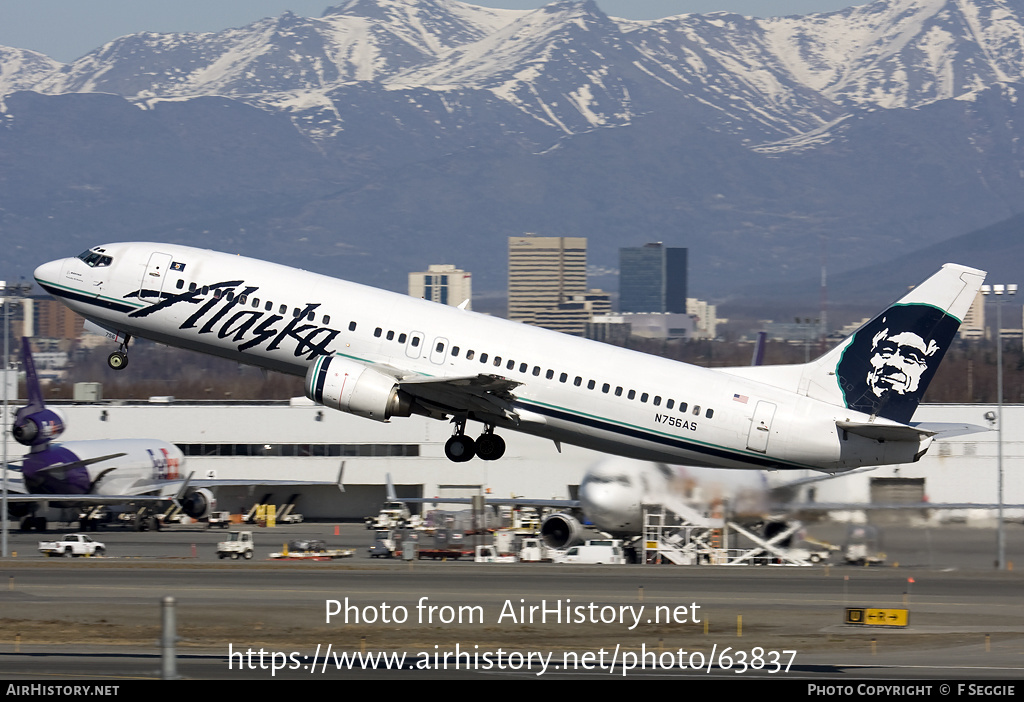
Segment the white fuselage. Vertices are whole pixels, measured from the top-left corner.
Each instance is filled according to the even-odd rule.
[[[729,373],[706,369],[258,260],[211,251],[165,244],[127,243],[94,248],[110,258],[108,264],[94,267],[75,257],[40,265],[35,275],[41,285],[81,315],[107,329],[301,376],[319,356],[332,355],[387,372],[400,380],[458,378],[492,374],[520,383],[514,390],[514,419],[487,420],[496,425],[614,454],[653,461],[738,468],[808,468],[833,472],[868,465],[914,460],[914,450],[854,436],[841,437],[835,421],[867,422],[867,415]]]

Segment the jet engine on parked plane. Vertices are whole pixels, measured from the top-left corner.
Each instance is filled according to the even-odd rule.
[[[65,426],[64,418],[59,412],[49,409],[40,409],[32,413],[22,411],[30,408],[26,407],[21,409],[13,422],[12,434],[19,443],[26,446],[38,446],[49,442],[57,438],[63,433]]]
[[[579,521],[571,515],[566,513],[558,513],[550,515],[543,520],[540,531],[542,540],[548,547],[558,549],[565,548],[582,540],[583,527]]]
[[[335,356],[323,356],[310,366],[305,378],[305,392],[307,397],[313,401],[331,408],[380,421],[386,421],[394,416],[404,417],[412,414],[413,398],[398,388],[395,378],[379,372],[365,365]]]
[[[195,519],[200,519],[205,517],[215,510],[216,506],[216,501],[214,495],[209,489],[204,488],[200,488],[188,493],[180,502],[182,510],[189,517]]]

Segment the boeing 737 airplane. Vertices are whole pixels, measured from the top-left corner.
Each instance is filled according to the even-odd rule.
[[[18,442],[31,448],[21,463],[20,478],[8,476],[10,516],[22,519],[22,529],[46,530],[46,519],[35,515],[39,506],[47,503],[55,508],[129,504],[148,508],[136,515],[135,527],[140,530],[160,527],[149,508],[174,502],[191,518],[202,519],[217,507],[211,487],[229,485],[318,485],[324,482],[215,480],[211,479],[194,480],[184,474],[184,457],[176,445],[153,439],[97,439],[56,443],[65,428],[64,418],[56,409],[46,408],[31,353],[30,340],[23,337],[22,352],[29,403],[17,411],[12,432]],[[83,530],[96,527],[94,523],[82,523]]]
[[[136,336],[305,377],[306,396],[325,406],[381,421],[414,413],[452,421],[456,427],[444,450],[452,461],[499,459],[506,446],[497,428],[524,432],[609,453],[656,462],[736,468],[811,469],[833,473],[869,465],[912,462],[921,457],[942,427],[911,424],[913,413],[985,277],[984,272],[950,263],[818,360],[802,365],[706,369],[245,257],[168,244],[120,243],[95,247],[77,256],[42,264],[34,278],[48,292],[107,333],[121,345],[108,359],[112,368],[124,368],[130,339]],[[484,425],[476,440],[465,434],[471,420]]]

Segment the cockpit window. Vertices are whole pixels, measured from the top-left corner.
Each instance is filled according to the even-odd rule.
[[[91,267],[104,267],[109,266],[112,262],[112,257],[107,255],[87,250],[77,257]]]

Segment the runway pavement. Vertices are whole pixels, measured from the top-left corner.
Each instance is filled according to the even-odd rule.
[[[109,559],[48,559],[36,553],[37,534],[13,534],[11,543],[18,556],[0,563],[0,679],[13,680],[115,679],[159,676],[160,600],[168,594],[176,599],[179,675],[199,679],[463,678],[504,676],[522,678],[690,676],[790,680],[1024,680],[1024,577],[1017,571],[997,573],[988,567],[995,544],[994,531],[962,528],[886,530],[886,548],[901,567],[725,567],[512,565],[371,560],[365,552],[373,533],[355,525],[311,524],[256,530],[257,558],[252,561],[218,561],[213,551],[223,532],[180,528],[159,533],[99,532]],[[329,563],[271,562],[264,558],[288,539],[323,538],[329,546],[361,549],[355,558]],[[905,630],[845,626],[845,607],[905,608],[911,613]],[[1010,560],[1020,560],[1021,526],[1009,527]]]

